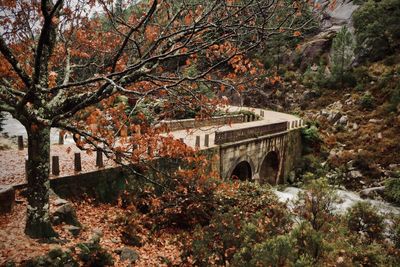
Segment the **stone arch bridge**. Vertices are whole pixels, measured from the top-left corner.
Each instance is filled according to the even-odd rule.
[[[301,129],[304,125],[301,119],[293,115],[261,109],[230,107],[230,112],[251,111],[248,115],[239,115],[215,118],[205,121],[184,120],[168,122],[173,135],[192,147],[196,147],[210,156],[218,156],[219,160],[213,163],[213,168],[219,172],[222,178],[227,179],[254,180],[263,183],[277,184],[285,182],[290,172],[299,162],[301,155]]]
[[[260,109],[229,106],[228,110],[230,115],[210,118],[206,120],[196,120],[192,119],[161,122],[168,125],[171,135],[179,139],[187,145],[199,149],[199,153],[204,153],[210,158],[219,158],[211,161],[211,168],[219,173],[222,178],[227,179],[254,180],[264,183],[276,184],[285,182],[290,172],[297,164],[301,155],[301,127],[303,127],[303,121],[297,117],[292,115]],[[84,170],[75,171],[72,156],[77,154],[81,157],[80,150],[72,143],[61,145],[52,145],[51,155],[59,157],[58,174],[54,173],[54,161],[50,169],[53,174],[50,182],[52,187],[74,188],[83,187],[88,184],[92,187],[98,183],[99,179],[107,179],[112,182],[123,175],[123,169],[109,160],[102,164],[97,165],[97,159],[93,160],[99,153],[92,155],[82,153],[83,162],[91,163],[96,162],[96,166],[85,163]],[[8,162],[10,158],[15,158],[15,162],[20,166],[24,166],[27,149],[19,151],[13,150],[6,150],[0,153],[0,162],[4,169],[3,174],[0,178],[0,184],[12,184],[16,187],[24,187],[26,184],[24,168],[16,168]],[[72,148],[73,153],[67,152]]]

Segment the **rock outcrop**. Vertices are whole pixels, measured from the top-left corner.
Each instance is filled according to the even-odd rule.
[[[0,214],[11,212],[15,202],[15,191],[13,187],[11,186],[4,185],[0,186]]]

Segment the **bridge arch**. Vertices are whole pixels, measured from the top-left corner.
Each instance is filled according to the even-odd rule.
[[[279,172],[280,160],[279,153],[275,151],[271,151],[267,153],[267,154],[263,159],[260,166],[259,171],[259,176],[260,182],[261,184],[268,183],[272,185],[273,185],[277,184]]]
[[[251,180],[253,179],[253,176],[255,172],[255,168],[253,163],[251,159],[248,157],[242,157],[235,162],[228,173],[228,179],[232,179],[232,177],[234,177],[242,181]]]

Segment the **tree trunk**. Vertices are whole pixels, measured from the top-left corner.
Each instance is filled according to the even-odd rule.
[[[51,226],[49,212],[49,192],[50,184],[49,180],[50,164],[50,127],[41,125],[33,124],[27,127],[28,137],[28,171],[27,175],[28,185],[28,192],[27,197],[28,201],[27,218],[25,233],[33,238],[46,238],[58,236]]]

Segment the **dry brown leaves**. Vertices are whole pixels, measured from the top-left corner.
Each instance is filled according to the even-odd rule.
[[[132,247],[122,244],[120,236],[123,227],[115,223],[117,218],[126,212],[124,209],[108,204],[94,204],[89,201],[82,201],[74,204],[79,220],[83,226],[81,232],[78,237],[74,237],[61,225],[55,227],[61,238],[68,241],[61,247],[68,248],[82,242],[87,242],[91,236],[94,229],[99,229],[103,234],[101,241],[101,246],[111,253],[115,261],[115,266],[129,266],[128,262],[121,262],[119,257],[114,251],[123,247],[129,247],[137,251],[139,255],[139,259],[134,266],[167,266],[164,259],[175,264],[180,263],[180,252],[177,243],[178,236],[176,232],[166,230],[151,235],[147,229],[140,234],[144,243],[142,247]],[[17,264],[23,261],[36,256],[42,255],[51,249],[60,246],[56,244],[48,244],[40,243],[35,240],[31,239],[24,234],[24,230],[26,211],[26,203],[23,201],[15,206],[12,213],[0,217],[0,266],[4,265],[7,260],[14,260]]]

